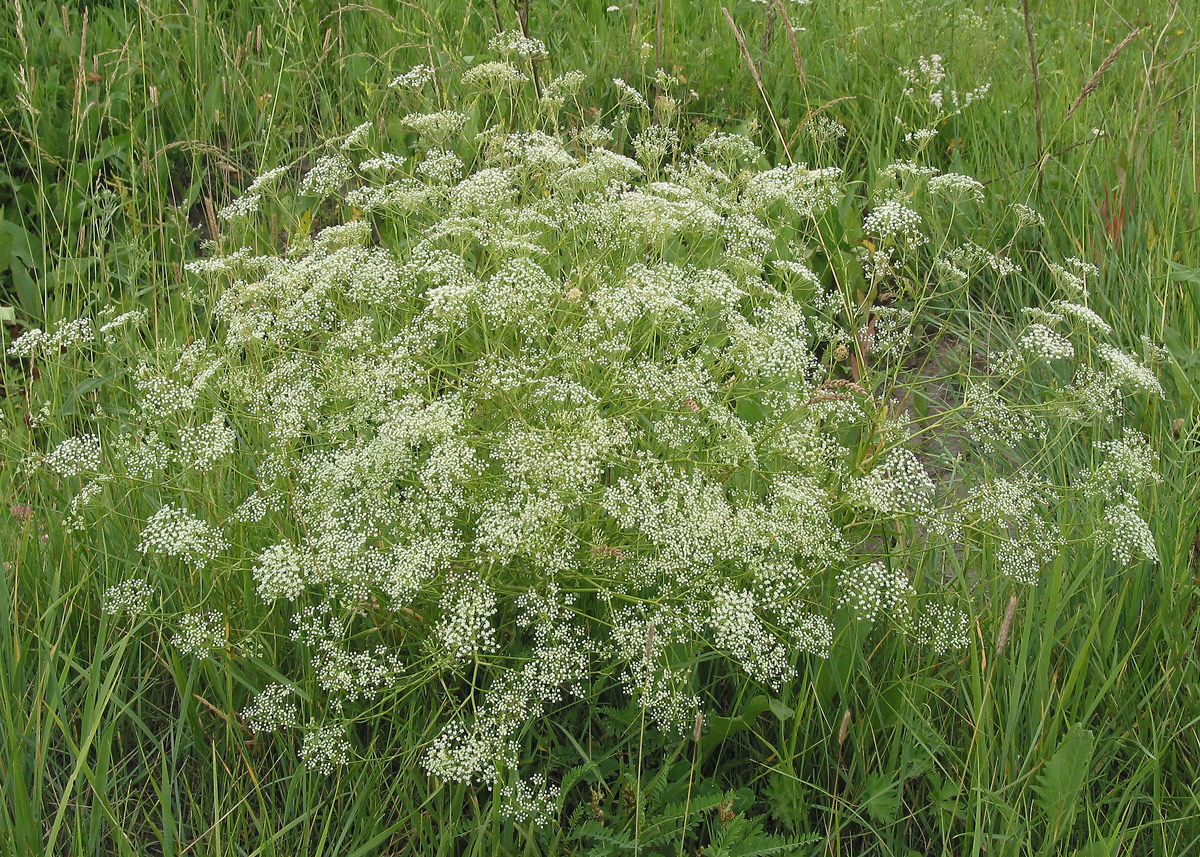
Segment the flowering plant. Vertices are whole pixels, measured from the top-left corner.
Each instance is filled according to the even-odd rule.
[[[511,36],[463,79],[475,99],[458,110],[410,111],[404,141],[386,141],[372,124],[354,129],[302,172],[284,166],[265,173],[220,216],[248,244],[191,262],[202,322],[182,340],[149,337],[144,312],[84,319],[19,337],[9,354],[98,378],[96,409],[69,434],[54,402],[35,418],[46,476],[72,488],[70,522],[82,535],[104,514],[137,515],[146,570],[109,588],[103,609],[149,614],[172,626],[179,653],[204,659],[225,650],[262,667],[260,691],[239,715],[250,730],[300,729],[304,764],[327,773],[356,753],[350,730],[423,693],[440,719],[419,763],[436,778],[497,787],[511,817],[549,822],[561,807],[553,769],[514,780],[528,766],[525,739],[544,712],[618,690],[665,733],[698,734],[711,707],[700,665],[716,662],[770,692],[790,681],[800,659],[825,657],[841,622],[886,624],[942,656],[968,644],[976,588],[986,567],[1032,586],[1061,552],[1099,545],[1122,563],[1156,556],[1136,491],[1156,476],[1149,442],[1119,425],[1126,396],[1162,395],[1152,368],[1110,342],[1112,330],[1087,304],[1092,264],[1042,260],[1016,239],[1040,224],[1032,208],[1016,205],[1003,242],[971,216],[985,189],[971,178],[900,160],[875,175],[866,211],[860,189],[837,168],[771,164],[752,139],[720,132],[686,145],[666,74],[654,100],[620,80],[614,126],[558,124],[585,79],[577,71],[538,83],[531,63],[545,48]],[[1043,279],[1059,293],[1014,326],[961,331],[972,291],[1012,275]],[[290,629],[284,641],[254,629],[245,600],[204,597],[241,581]],[[1091,467],[1070,484],[1055,483],[1045,463],[1098,437]],[[421,66],[393,81],[400,97],[422,105],[435,73]],[[297,224],[283,245],[255,219],[268,207]],[[177,595],[155,593],[170,576],[192,582]],[[611,142],[629,135],[631,158]]]

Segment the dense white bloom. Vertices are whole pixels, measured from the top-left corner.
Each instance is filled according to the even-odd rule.
[[[927,644],[938,654],[943,654],[949,651],[966,647],[970,640],[968,632],[970,623],[970,617],[960,609],[942,603],[931,603],[926,605],[917,620],[916,634],[918,641]]]
[[[996,559],[1003,573],[1021,583],[1035,585],[1038,581],[1040,575],[1041,565],[1039,554],[1032,547],[1015,541],[1005,540],[1000,543],[997,549]]]
[[[461,84],[468,89],[484,89],[496,91],[510,88],[528,80],[528,76],[509,63],[492,61],[480,63],[470,69],[461,76]]]
[[[698,157],[728,165],[742,161],[753,162],[762,157],[763,153],[760,147],[744,135],[714,131],[696,146],[695,152]]]
[[[339,153],[320,158],[303,178],[299,186],[299,191],[302,195],[323,196],[337,192],[353,175],[353,167],[350,161],[343,155]]]
[[[1018,341],[1017,346],[1028,356],[1049,361],[1071,359],[1075,353],[1074,347],[1069,339],[1042,324],[1034,324],[1029,326]]]
[[[1129,490],[1150,483],[1156,483],[1162,481],[1156,470],[1156,455],[1146,435],[1127,429],[1122,439],[1095,443],[1093,448],[1103,456],[1101,463],[1093,468],[1088,481],[1088,492],[1110,499],[1128,495]]]
[[[869,474],[857,481],[857,489],[866,505],[884,514],[898,514],[923,510],[931,502],[935,489],[934,483],[913,451],[903,448],[895,448],[887,453],[883,460],[873,468]]]
[[[349,762],[351,749],[349,741],[345,736],[345,728],[342,724],[330,723],[322,724],[310,723],[305,731],[300,756],[306,767],[325,775],[331,774],[336,768]]]
[[[977,202],[982,202],[984,198],[984,186],[978,181],[971,177],[955,173],[946,173],[929,178],[927,186],[932,193],[953,198],[957,196],[969,196]]]
[[[498,33],[490,39],[488,45],[489,49],[504,54],[514,54],[521,57],[543,57],[547,56],[546,46],[541,40],[524,36],[521,32],[510,30]]]
[[[389,82],[389,87],[403,89],[418,90],[433,79],[434,71],[432,66],[422,64],[415,66],[405,73],[394,78]]]
[[[1133,391],[1155,394],[1160,398],[1165,398],[1165,392],[1153,372],[1130,355],[1106,343],[1097,343],[1097,350],[1103,359],[1108,363],[1111,374],[1120,384]]]
[[[916,593],[906,573],[900,569],[889,569],[883,562],[874,562],[854,569],[848,569],[838,574],[836,603],[840,607],[849,607],[858,618],[865,621],[874,621],[882,615],[901,621],[907,619],[910,611],[910,602]]]
[[[756,613],[754,595],[749,592],[726,588],[717,591],[712,600],[708,621],[712,629],[714,645],[729,652],[743,667],[747,674],[776,691],[793,673],[790,657],[781,642],[765,628]]]
[[[220,531],[211,525],[191,515],[181,508],[165,506],[151,516],[142,531],[138,549],[144,553],[159,553],[183,559],[198,568],[203,568],[221,552],[229,548],[229,544]]]
[[[152,599],[156,593],[156,589],[146,579],[134,578],[122,582],[106,589],[102,597],[102,609],[105,614],[113,615],[124,612],[134,616],[145,614],[148,610]]]
[[[497,595],[478,577],[468,576],[452,580],[441,600],[442,617],[433,632],[448,655],[454,660],[465,660],[480,654],[494,651],[496,646],[496,628],[493,622],[497,605]]]
[[[44,460],[44,467],[62,477],[69,477],[87,473],[96,473],[101,469],[103,449],[100,438],[95,435],[80,435],[63,440]]]
[[[269,603],[281,597],[293,602],[309,584],[317,580],[315,559],[311,553],[304,551],[292,544],[284,542],[265,549],[259,556],[253,572],[259,595]]]
[[[235,199],[218,211],[217,215],[219,219],[226,221],[232,221],[240,218],[244,218],[258,211],[261,203],[261,195],[254,193],[247,193]]]
[[[425,140],[432,144],[439,145],[444,145],[461,131],[468,121],[469,117],[465,114],[454,111],[442,111],[434,113],[422,114],[415,113],[406,115],[402,120],[402,124],[416,131]]]
[[[178,649],[181,655],[199,658],[208,658],[214,650],[224,648],[227,642],[227,636],[225,618],[221,613],[214,611],[187,613],[179,621],[179,628],[172,641],[173,645]]]
[[[882,239],[893,239],[902,244],[909,246],[917,246],[926,242],[927,238],[921,233],[922,219],[916,212],[897,201],[889,200],[874,208],[864,221],[863,230]]]
[[[180,446],[181,462],[190,467],[203,471],[211,470],[216,463],[232,453],[236,437],[235,432],[228,426],[225,415],[217,414],[207,423],[198,426],[183,428],[180,433]]]
[[[507,62],[472,60],[463,82],[526,101],[513,110],[486,95],[471,111],[409,112],[391,153],[360,152],[369,123],[333,144],[298,184],[315,221],[261,254],[247,247],[187,264],[212,300],[187,345],[120,334],[100,356],[88,317],[18,339],[13,352],[65,364],[103,359],[104,389],[118,397],[114,409],[31,404],[31,422],[70,419],[53,437],[86,432],[46,454],[38,477],[76,495],[63,513],[75,523],[135,491],[156,509],[141,531],[140,551],[218,571],[220,580],[251,580],[267,611],[290,618],[290,633],[274,641],[234,636],[243,667],[275,650],[295,671],[256,695],[241,716],[260,732],[307,722],[301,757],[326,773],[350,759],[350,739],[395,701],[428,700],[432,743],[415,749],[430,776],[495,790],[512,819],[545,823],[558,817],[561,796],[545,777],[526,770],[535,729],[562,706],[612,702],[614,692],[666,733],[694,736],[729,696],[698,685],[700,663],[774,690],[793,677],[799,659],[828,656],[843,616],[905,629],[941,652],[964,644],[989,571],[1031,585],[1058,554],[1090,539],[1123,563],[1155,552],[1135,494],[1155,479],[1151,444],[1117,425],[1128,391],[1160,390],[1152,367],[1111,345],[1112,329],[1083,300],[1094,266],[1070,259],[1050,271],[1062,298],[1028,309],[1013,339],[987,325],[973,341],[950,341],[963,295],[1016,272],[1035,250],[974,243],[996,227],[957,217],[943,247],[915,253],[942,226],[935,196],[979,198],[978,181],[908,161],[893,162],[861,189],[836,167],[769,164],[755,139],[718,130],[690,150],[678,126],[686,99],[671,73],[655,75],[656,103],[620,80],[612,126],[579,124],[556,110],[582,94],[586,76],[571,71],[542,86],[538,130],[520,128],[544,44],[511,32],[494,41]],[[912,69],[914,129],[936,124],[977,97],[949,90],[947,71],[935,56]],[[203,656],[229,645],[220,614],[189,613],[174,639],[184,653]],[[1095,438],[1096,464],[1065,486],[1048,482],[1047,438],[1064,447]],[[149,611],[155,590],[135,579],[105,592],[105,610]],[[393,81],[407,110],[422,111],[433,70],[423,65]],[[292,167],[267,170],[245,193],[266,196]],[[985,366],[974,343],[1016,342]],[[808,130],[825,141],[841,130],[822,116]],[[112,308],[97,315],[103,337],[117,332]],[[939,603],[958,582],[968,586],[954,608]],[[851,222],[865,200],[871,207],[860,230]],[[83,489],[53,479],[85,475]],[[229,238],[256,227],[231,221]]]
[[[290,686],[278,683],[270,684],[254,698],[253,702],[242,711],[241,716],[251,730],[255,732],[268,732],[295,726],[297,718],[297,708],[294,691]]]
[[[1158,554],[1152,531],[1140,513],[1136,501],[1127,500],[1106,508],[1103,518],[1103,526],[1097,533],[1100,542],[1109,546],[1114,559],[1123,565],[1130,565],[1136,557],[1143,557],[1150,562],[1158,561]]]

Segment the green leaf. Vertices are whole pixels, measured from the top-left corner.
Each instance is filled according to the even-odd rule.
[[[11,270],[19,306],[27,317],[40,319],[42,314],[42,302],[37,285],[25,266],[15,252],[11,260]]]
[[[27,232],[17,223],[7,220],[0,220],[0,246],[7,245],[7,254],[4,261],[0,266],[0,270],[9,267],[14,259],[19,259],[27,265],[33,264],[33,256],[30,238]]]
[[[1077,809],[1079,795],[1087,779],[1095,744],[1094,734],[1077,724],[1072,727],[1046,765],[1035,789],[1040,800],[1040,806],[1047,818],[1049,835],[1052,841],[1056,841],[1069,832]]]
[[[769,700],[769,710],[781,721],[785,721],[791,718],[795,714],[794,710],[786,705],[778,699],[773,698]]]
[[[873,774],[867,780],[864,787],[863,808],[878,822],[882,824],[891,824],[895,822],[900,808],[900,797],[894,783],[891,779],[880,774]]]
[[[1193,268],[1168,260],[1166,261],[1170,270],[1168,277],[1171,281],[1181,281],[1190,282],[1200,286],[1200,269]]]

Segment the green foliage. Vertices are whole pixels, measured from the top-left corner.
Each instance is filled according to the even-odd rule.
[[[1021,250],[1089,259],[1104,270],[1091,302],[1127,343],[1147,334],[1178,358],[1160,366],[1166,400],[1136,403],[1132,420],[1161,450],[1162,481],[1142,497],[1161,554],[1158,566],[1118,570],[1102,560],[1062,561],[1010,611],[1011,586],[983,584],[970,648],[959,657],[933,658],[894,633],[839,632],[830,660],[808,665],[765,706],[719,683],[726,721],[710,718],[700,744],[687,827],[694,846],[721,836],[719,804],[743,784],[758,797],[738,810],[770,836],[821,837],[798,854],[1191,854],[1200,842],[1198,532],[1200,517],[1200,244],[1196,243],[1197,13],[1186,3],[1033,4],[1047,158],[1039,191],[1029,54],[1019,4],[991,4],[986,12],[940,1],[788,5],[807,77],[802,84],[782,25],[765,4],[726,2],[759,65],[767,97],[796,161],[839,164],[864,183],[905,148],[894,115],[900,96],[895,69],[938,51],[964,87],[991,80],[989,98],[945,123],[923,152],[929,163],[988,181],[980,222],[999,224],[1009,201],[1027,202],[1047,216],[1047,228],[1024,236]],[[595,786],[613,836],[637,839],[621,786],[637,789],[637,711],[621,703],[574,714],[545,748],[564,764],[564,829],[538,832],[490,814],[485,792],[403,775],[435,733],[419,694],[361,740],[373,758],[328,780],[301,771],[291,742],[247,733],[236,717],[260,688],[263,665],[233,651],[206,665],[183,660],[149,621],[118,627],[101,613],[102,593],[131,574],[153,572],[137,549],[139,521],[122,512],[88,530],[96,550],[78,553],[61,527],[73,490],[33,485],[23,461],[3,456],[0,535],[0,841],[16,855],[58,854],[463,855],[581,853],[602,843],[572,833],[597,827],[588,805]],[[21,2],[0,7],[0,312],[4,348],[22,328],[55,326],[109,305],[151,311],[152,343],[208,323],[181,289],[181,266],[224,232],[209,221],[265,166],[299,161],[313,146],[379,114],[389,78],[422,61],[456,72],[473,64],[497,23],[514,30],[520,5],[455,2],[361,6],[327,3],[115,3],[82,5]],[[774,163],[785,159],[769,115],[717,3],[674,1],[615,5],[531,1],[528,24],[564,68],[583,68],[595,82],[618,76],[647,91],[656,53],[698,93],[684,115],[696,139],[713,126],[752,133]],[[82,430],[99,400],[92,379],[46,371],[37,380],[11,359],[4,373],[3,431],[11,440],[45,401],[69,402],[64,421]],[[643,795],[663,759],[670,773],[640,818],[643,831],[681,831],[692,745],[644,747]],[[1015,280],[976,284],[962,329],[1036,302],[1047,283]],[[1133,22],[1150,24],[1068,118],[1081,88]],[[211,579],[156,570],[166,610],[183,611],[182,590],[211,588]],[[818,107],[847,131],[826,141],[803,131],[805,117]],[[852,230],[869,199],[846,199],[834,222]],[[1090,734],[1087,771],[1052,764],[1070,745],[1079,759]],[[266,624],[267,652],[276,664],[288,627]],[[228,588],[256,604],[249,569]],[[1057,840],[1035,821],[1063,811]],[[110,362],[99,367],[105,385],[126,385]],[[849,255],[829,268],[854,278],[858,261]],[[617,734],[626,742],[592,758],[596,744]],[[938,409],[936,395],[915,400],[922,418]],[[615,96],[597,90],[587,98],[606,111]],[[679,839],[654,847],[677,855]]]
[[[1088,781],[1088,776],[1095,746],[1094,734],[1075,723],[1064,737],[1055,752],[1048,760],[1036,786],[1036,791],[1040,799],[1040,807],[1045,815],[1047,823],[1047,838],[1050,843],[1057,843],[1069,834],[1077,810],[1080,793]]]

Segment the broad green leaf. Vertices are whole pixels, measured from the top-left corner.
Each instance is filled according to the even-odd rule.
[[[784,721],[792,717],[795,713],[793,709],[789,707],[779,700],[772,698],[769,702],[769,707],[771,711],[779,720]]]
[[[1047,819],[1048,835],[1052,841],[1056,841],[1069,832],[1077,808],[1079,795],[1087,780],[1095,744],[1094,734],[1076,723],[1068,732],[1053,755],[1046,764],[1035,788],[1039,798],[1039,805]]]

